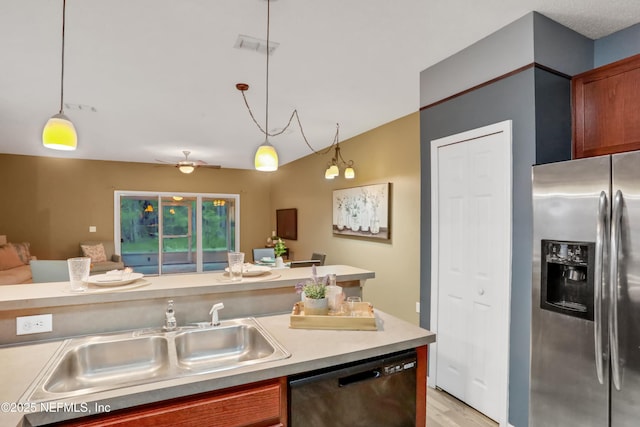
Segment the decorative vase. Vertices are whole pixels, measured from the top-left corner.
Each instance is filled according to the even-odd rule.
[[[358,217],[357,216],[353,216],[351,220],[351,227],[350,227],[352,231],[356,232],[359,230],[360,226],[360,222]]]
[[[369,215],[366,208],[365,208],[360,217],[360,231],[364,232],[368,232],[370,227],[370,222]]]
[[[380,222],[376,215],[371,219],[370,226],[370,232],[373,234],[378,234],[380,231]]]
[[[275,259],[275,267],[278,268],[284,268],[284,262],[282,256],[277,256]]]
[[[342,210],[341,209],[338,213],[337,222],[337,229],[340,231],[344,230],[345,222],[344,218],[345,216]]]
[[[329,310],[328,305],[328,298],[323,298],[318,299],[304,298],[304,315],[327,315]]]

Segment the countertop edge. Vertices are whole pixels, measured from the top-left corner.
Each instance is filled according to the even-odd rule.
[[[340,365],[435,343],[435,334],[429,331],[377,310],[380,331],[336,331],[292,329],[288,327],[289,315],[275,315],[256,318],[293,356],[287,359],[248,366],[232,370],[198,376],[194,376],[125,388],[78,398],[61,400],[58,402],[85,402],[89,408],[94,408],[98,405],[109,405],[110,410],[117,410],[192,395],[214,391],[236,386],[315,370],[321,368]],[[39,412],[21,415],[14,419],[20,427],[24,416],[32,426],[67,420],[93,414],[67,412]],[[299,343],[300,337],[308,337],[310,342],[315,342],[316,348]],[[334,349],[316,346],[319,341],[329,342]],[[4,416],[13,414],[0,414],[2,424],[12,418]],[[35,370],[30,385],[37,376],[39,370]]]
[[[300,280],[310,277],[310,267],[292,269],[274,270],[278,276],[273,279],[258,277],[235,283],[224,280],[222,272],[201,273],[144,277],[150,284],[134,288],[121,290],[113,287],[113,292],[100,292],[72,293],[68,291],[69,282],[57,282],[36,284],[0,285],[0,311],[14,311],[47,307],[56,307],[98,303],[143,300],[153,298],[180,297],[207,294],[272,289],[290,287]],[[318,276],[333,273],[337,275],[338,281],[366,280],[375,278],[375,272],[345,265],[328,265],[317,268]]]

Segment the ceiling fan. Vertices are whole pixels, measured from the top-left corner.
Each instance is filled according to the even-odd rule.
[[[181,172],[185,174],[189,174],[193,172],[197,168],[203,167],[206,168],[220,169],[222,167],[219,165],[210,165],[205,162],[201,160],[189,160],[190,151],[184,150],[183,153],[185,157],[184,160],[178,161],[177,163],[160,160],[156,159],[156,161],[163,163],[170,164],[178,168]]]

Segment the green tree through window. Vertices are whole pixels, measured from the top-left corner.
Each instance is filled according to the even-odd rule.
[[[125,192],[116,192],[119,197],[120,251],[126,264],[135,270],[152,274],[160,270],[164,273],[174,270],[178,272],[196,271],[196,261],[199,257],[203,265],[203,271],[222,269],[226,264],[226,251],[235,250],[236,238],[236,207],[239,197],[234,195],[205,195],[171,196],[163,194],[136,194]],[[201,224],[198,224],[197,210],[199,205],[201,209]],[[198,255],[198,239],[202,240],[202,251]]]

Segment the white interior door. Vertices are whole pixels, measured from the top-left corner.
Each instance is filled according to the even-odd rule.
[[[507,121],[431,142],[432,192],[432,307],[431,328],[437,332],[437,343],[431,353],[430,385],[439,387],[502,424],[507,425],[507,413],[511,252],[511,122]]]

